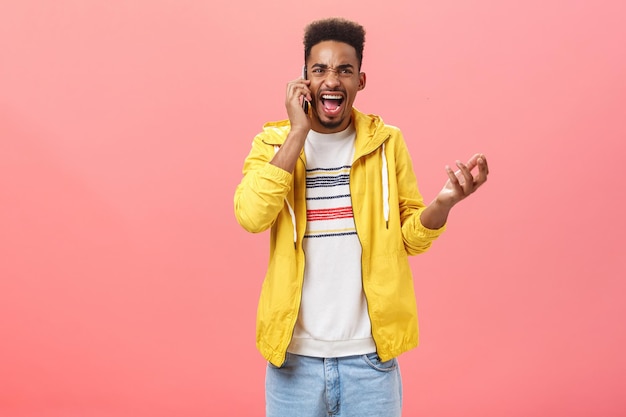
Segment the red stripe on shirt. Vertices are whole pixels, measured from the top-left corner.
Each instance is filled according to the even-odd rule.
[[[344,207],[325,209],[307,210],[307,221],[331,220],[335,219],[352,218],[353,214],[352,207],[348,206]]]

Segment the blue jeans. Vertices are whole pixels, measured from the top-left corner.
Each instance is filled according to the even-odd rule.
[[[401,416],[402,396],[402,385],[398,363],[396,359],[385,362],[381,362],[376,353],[338,358],[316,358],[287,353],[286,361],[280,368],[268,363],[266,375],[266,417],[397,417]]]

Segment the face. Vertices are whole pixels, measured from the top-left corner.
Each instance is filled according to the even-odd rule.
[[[366,79],[365,73],[360,73],[357,55],[355,49],[346,43],[334,41],[323,41],[313,46],[307,59],[307,69],[312,99],[312,130],[322,133],[332,133],[339,132],[347,128],[351,122],[351,116],[352,108],[357,92],[364,88]]]

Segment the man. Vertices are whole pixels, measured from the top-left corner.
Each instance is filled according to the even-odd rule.
[[[409,154],[401,133],[397,128],[384,124],[380,117],[364,114],[352,107],[356,94],[366,86],[366,75],[361,70],[365,31],[359,24],[342,19],[333,18],[313,22],[305,29],[305,77],[288,82],[285,102],[288,120],[266,124],[262,132],[256,136],[243,168],[244,176],[235,193],[235,211],[238,222],[248,231],[259,232],[271,228],[269,265],[261,293],[257,318],[257,347],[268,362],[266,377],[266,411],[268,416],[377,416],[401,416],[402,390],[396,356],[418,345],[416,305],[408,256],[424,252],[443,231],[450,209],[486,182],[488,171],[486,158],[478,153],[465,164],[458,162],[456,173],[446,166],[448,181],[435,199],[426,207],[418,190]],[[305,114],[303,101],[310,105]]]

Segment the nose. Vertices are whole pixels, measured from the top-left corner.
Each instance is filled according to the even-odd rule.
[[[328,68],[326,71],[324,80],[324,84],[330,87],[339,85],[340,83],[339,78],[339,73],[336,69]]]

